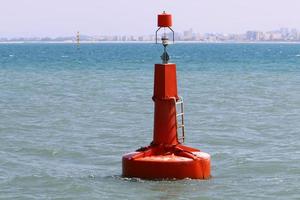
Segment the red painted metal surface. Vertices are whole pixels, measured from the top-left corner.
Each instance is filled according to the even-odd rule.
[[[197,149],[193,149],[189,147],[181,145],[177,145],[172,147],[158,146],[150,146],[145,150],[140,152],[138,151],[127,154],[123,156],[123,171],[122,173],[124,177],[136,177],[146,179],[182,179],[186,178],[197,179],[206,179],[210,178],[210,158],[209,154],[201,152]]]
[[[168,14],[164,12],[164,13],[158,15],[158,24],[157,22],[158,27],[171,27],[172,25],[172,15],[170,14]]]
[[[159,145],[160,144],[170,145],[174,145],[178,144],[177,136],[176,117],[176,110],[174,100],[174,98],[178,99],[177,89],[176,70],[176,64],[155,64],[154,87],[154,91],[153,100],[155,105],[154,114],[154,131],[153,144]]]

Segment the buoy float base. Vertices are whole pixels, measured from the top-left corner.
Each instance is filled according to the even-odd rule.
[[[124,155],[122,161],[123,169],[122,173],[123,177],[132,177],[146,179],[182,179],[186,178],[195,179],[206,179],[210,178],[210,155],[199,150],[179,144],[172,146],[150,146],[142,148],[134,152],[130,153]]]

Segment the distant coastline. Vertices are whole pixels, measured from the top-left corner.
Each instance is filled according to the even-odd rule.
[[[186,44],[190,43],[199,44],[300,44],[300,41],[175,41],[175,44]],[[0,41],[0,45],[3,44],[72,44],[77,45],[77,43],[73,41]],[[145,43],[146,44],[151,44],[156,42],[154,41],[80,41],[80,44],[103,44],[107,43],[124,44],[141,44]]]
[[[281,28],[276,30],[263,32],[258,30],[249,30],[243,33],[202,33],[194,32],[192,28],[189,29],[182,32],[175,32],[174,34],[166,33],[166,35],[170,40],[174,39],[178,43],[294,43],[300,43],[300,31],[294,28]],[[0,36],[0,43],[79,43],[145,43],[151,43],[156,40],[156,36],[154,34],[140,35],[119,35],[115,34],[111,35],[89,35],[81,34],[78,30],[74,35],[53,37],[49,36],[33,36],[29,37],[23,36],[8,37]]]

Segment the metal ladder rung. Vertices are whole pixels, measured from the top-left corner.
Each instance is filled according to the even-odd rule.
[[[184,115],[184,113],[180,113],[176,115],[177,117],[180,116]]]
[[[177,127],[177,129],[184,127],[184,124],[179,124]]]
[[[177,101],[176,104],[176,105],[183,104],[183,101],[179,100],[181,101]]]

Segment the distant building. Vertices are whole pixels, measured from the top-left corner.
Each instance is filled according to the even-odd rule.
[[[283,39],[282,34],[279,32],[272,32],[271,40],[276,41],[284,40]]]
[[[139,36],[138,39],[138,41],[143,41],[144,39],[144,37],[143,36]]]
[[[272,39],[272,32],[268,32],[264,33],[264,35],[263,40],[266,41],[271,41]]]
[[[290,33],[289,34],[289,40],[299,40],[299,34],[297,29],[291,29]]]
[[[183,38],[184,36],[183,40],[187,40],[186,41],[194,39],[193,38],[193,30],[191,29],[188,30],[183,32]]]
[[[205,38],[204,35],[203,35],[199,33],[198,33],[196,34],[195,35],[195,40],[198,41],[204,41]]]
[[[264,36],[263,32],[257,31],[247,31],[246,34],[246,39],[250,41],[259,41],[263,39],[264,37]]]
[[[287,38],[289,34],[289,29],[287,28],[280,28],[279,32],[280,32],[283,38]]]

